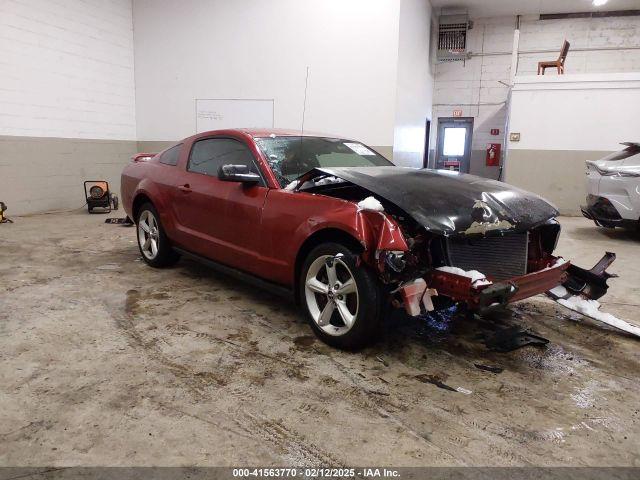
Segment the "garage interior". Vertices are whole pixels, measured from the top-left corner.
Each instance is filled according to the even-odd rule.
[[[640,354],[638,337],[567,309],[542,294],[498,310],[470,317],[409,316],[399,309],[388,316],[381,341],[354,353],[331,348],[316,338],[296,304],[188,259],[162,271],[144,265],[132,226],[104,222],[125,215],[121,208],[106,214],[88,213],[83,182],[105,182],[118,197],[122,169],[139,153],[157,153],[198,132],[236,126],[314,131],[362,141],[401,167],[446,169],[502,181],[544,197],[558,208],[562,233],[555,253],[589,269],[607,252],[616,252],[608,294],[600,300],[602,310],[640,327],[640,235],[637,228],[603,228],[580,214],[587,194],[585,164],[623,149],[622,142],[640,142],[640,2],[636,0],[182,0],[4,0],[0,5],[0,200],[6,207],[0,230],[0,467],[154,466],[241,467],[640,467]],[[495,332],[515,329],[543,339],[545,343],[500,351],[487,344]],[[565,41],[570,43],[562,66],[538,74],[538,62],[557,62]]]

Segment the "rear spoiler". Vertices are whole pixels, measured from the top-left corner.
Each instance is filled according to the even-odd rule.
[[[137,153],[131,157],[131,161],[134,162],[146,162],[158,154],[156,153]]]

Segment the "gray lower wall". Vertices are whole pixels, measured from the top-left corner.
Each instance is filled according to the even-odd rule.
[[[11,216],[80,208],[85,202],[83,184],[85,180],[108,180],[112,192],[120,196],[120,177],[123,167],[129,162],[132,155],[139,152],[159,152],[175,144],[175,141],[128,141],[8,136],[0,136],[0,200],[6,203],[8,207],[7,215]],[[392,146],[387,146],[373,147],[388,158],[392,158]]]
[[[8,207],[7,216],[79,208],[85,203],[83,184],[85,180],[107,180],[113,192],[120,194],[120,175],[123,167],[130,161],[130,157],[137,151],[136,141],[101,140],[35,137],[0,136],[0,200],[6,203]]]
[[[586,192],[585,160],[597,160],[612,152],[607,151],[579,151],[557,150],[531,150],[509,149],[505,166],[504,181],[547,198],[557,206],[562,214],[569,215],[580,215],[580,205],[585,203]]]
[[[126,141],[32,137],[0,136],[0,200],[8,204],[8,215],[16,215],[77,208],[84,203],[83,180],[107,180],[113,192],[120,194],[120,176],[122,169],[136,152],[157,152],[175,144],[171,141]],[[509,149],[502,180],[550,199],[565,215],[580,215],[579,207],[586,195],[585,160],[601,158],[612,152],[604,151],[525,150]],[[499,168],[484,166],[484,150],[474,150],[472,154],[471,173],[489,178],[497,178]],[[391,160],[393,148],[389,146],[374,146],[376,150]]]
[[[486,150],[472,150],[470,161],[470,169],[469,173],[475,175],[486,178],[498,180],[500,170],[500,166],[486,166]]]
[[[157,153],[176,144],[176,141],[137,141],[137,151],[140,153]]]

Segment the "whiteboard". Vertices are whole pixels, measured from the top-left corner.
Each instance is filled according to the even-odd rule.
[[[274,128],[274,99],[196,99],[196,133],[214,130],[232,128]]]

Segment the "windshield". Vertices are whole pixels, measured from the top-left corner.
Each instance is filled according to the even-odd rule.
[[[361,143],[333,138],[315,137],[272,136],[254,139],[266,156],[272,169],[283,187],[303,174],[317,167],[357,167],[380,166],[392,166],[393,164],[383,157]]]

